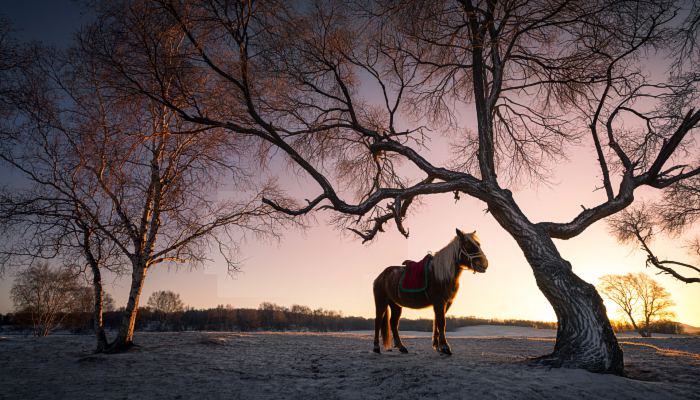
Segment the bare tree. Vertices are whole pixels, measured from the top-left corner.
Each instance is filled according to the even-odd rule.
[[[31,317],[35,336],[46,336],[61,323],[66,314],[74,310],[80,291],[78,275],[65,268],[55,270],[49,267],[48,263],[40,262],[18,273],[11,291],[11,296],[17,311],[28,313]]]
[[[634,274],[630,273],[625,275],[606,275],[600,278],[601,282],[598,287],[601,293],[615,303],[629,320],[635,330],[643,337],[651,337],[651,324],[655,321],[675,316],[670,310],[674,304],[670,298],[670,294],[660,285],[646,274],[642,273]]]
[[[95,309],[100,308],[100,325],[102,297],[100,269],[105,266],[101,251],[107,247],[112,260],[128,264],[131,275],[131,289],[117,337],[109,346],[98,345],[98,351],[119,352],[132,346],[140,294],[149,268],[163,263],[195,266],[208,261],[212,243],[227,260],[231,271],[236,270],[235,243],[247,232],[263,238],[277,235],[278,225],[288,219],[260,201],[262,195],[276,193],[274,186],[255,181],[244,173],[248,143],[209,127],[193,126],[162,105],[119,89],[109,73],[78,47],[64,54],[55,52],[48,54],[39,48],[30,67],[15,76],[16,93],[10,96],[16,117],[12,118],[4,135],[0,158],[31,183],[27,191],[7,189],[3,201],[3,216],[6,229],[24,232],[34,241],[15,240],[5,244],[8,263],[22,256],[41,257],[65,256],[69,249],[81,248],[85,263],[92,268],[95,286]],[[217,192],[224,181],[237,192],[229,198],[219,200]],[[163,32],[165,42],[176,46],[178,31]],[[84,32],[83,45],[89,45],[90,29]],[[56,235],[62,230],[70,235]]]
[[[97,338],[97,350],[101,351],[107,345],[102,320],[102,288],[100,267],[118,273],[121,271],[113,245],[96,236],[90,221],[81,214],[78,199],[81,194],[74,186],[64,186],[62,191],[51,187],[46,179],[69,170],[66,166],[75,160],[43,157],[35,153],[43,168],[23,171],[33,186],[32,190],[18,190],[9,186],[0,187],[0,230],[9,238],[0,245],[0,274],[4,274],[6,266],[21,266],[33,262],[35,258],[50,259],[60,255],[66,263],[78,267],[85,273],[92,273],[94,292],[94,327]],[[28,121],[19,110],[33,104],[41,109],[44,105],[40,96],[32,96],[32,92],[38,93],[47,87],[37,76],[33,61],[46,58],[48,52],[36,46],[20,46],[13,40],[10,21],[0,18],[0,110],[0,131],[3,139],[0,160],[5,161],[11,156],[15,136]],[[57,155],[46,152],[45,156]],[[53,110],[42,110],[48,114]],[[64,185],[69,181],[63,180]]]
[[[667,232],[682,231],[696,220],[697,216],[691,217],[692,212],[697,214],[700,209],[700,197],[693,198],[692,190],[686,194],[686,189],[677,187],[678,183],[672,189],[668,190],[664,200],[652,207],[643,204],[623,211],[608,220],[611,232],[622,242],[639,244],[641,248],[647,255],[646,266],[659,269],[663,273],[668,274],[683,282],[690,283],[700,283],[700,267],[688,263],[675,260],[661,259],[652,251],[651,242],[662,232],[662,228],[666,227]],[[700,238],[695,238],[686,245],[690,253],[700,260]],[[690,189],[693,187],[684,185],[683,187]],[[687,270],[693,275],[688,275]]]
[[[8,239],[0,244],[0,274],[8,267],[20,267],[37,259],[48,259],[59,258],[65,263],[92,277],[94,306],[93,317],[98,352],[104,350],[107,344],[103,323],[103,291],[101,274],[103,269],[119,274],[123,271],[121,258],[114,243],[99,235],[95,225],[83,208],[86,201],[98,209],[104,205],[92,197],[93,189],[72,174],[78,171],[79,157],[65,152],[66,148],[50,140],[51,135],[44,129],[33,144],[31,140],[22,140],[22,135],[34,121],[48,122],[58,111],[48,99],[52,92],[50,83],[56,71],[47,60],[51,59],[57,61],[61,56],[39,47],[22,48],[16,47],[13,53],[20,54],[22,60],[3,70],[5,87],[0,100],[5,104],[7,113],[0,120],[2,124],[3,146],[0,152],[0,160],[13,169],[25,180],[18,188],[11,185],[0,188],[0,229]]]
[[[439,193],[465,194],[482,200],[499,224],[517,241],[533,271],[538,285],[555,310],[559,324],[553,353],[539,360],[545,364],[622,374],[624,359],[596,289],[573,273],[571,264],[561,257],[552,239],[573,239],[594,223],[631,205],[638,187],[663,188],[700,174],[700,166],[684,159],[678,150],[693,144],[688,137],[700,121],[696,106],[697,74],[676,73],[669,77],[646,74],[644,68],[653,57],[686,66],[688,62],[669,52],[669,44],[685,32],[678,21],[679,1],[552,1],[502,2],[465,0],[366,2],[361,4],[334,2],[294,8],[283,2],[228,2],[155,0],[151,2],[100,3],[101,25],[96,34],[92,53],[132,90],[162,104],[193,125],[227,130],[233,137],[250,139],[263,150],[276,149],[319,186],[304,207],[288,207],[268,196],[263,201],[277,210],[296,217],[321,209],[336,211],[336,222],[369,242],[391,222],[406,236],[405,219],[416,198]],[[568,221],[533,222],[522,212],[510,189],[523,179],[546,179],[560,160],[582,143],[594,150],[600,176],[601,202],[585,207]],[[454,139],[454,160],[432,160],[429,139],[441,133]],[[163,33],[175,30],[185,35],[175,50],[183,64],[162,63]],[[472,127],[463,126],[461,115],[474,114]]]
[[[107,339],[104,331],[103,312],[115,311],[115,305],[113,297],[108,292],[103,292],[101,303],[96,313],[95,286],[93,285],[81,286],[77,292],[76,297],[72,311],[73,327],[79,330],[88,330],[92,329],[97,334],[98,344],[98,352],[101,351],[99,346],[102,345],[101,349],[103,350],[107,343]]]
[[[160,329],[166,329],[166,324],[174,318],[174,314],[184,312],[184,304],[181,299],[179,294],[171,291],[156,291],[148,298],[147,305],[153,312],[157,314],[160,325]]]
[[[7,72],[11,67],[9,60],[14,60],[16,56],[13,51],[12,44],[8,43],[10,40],[10,23],[0,14],[0,60],[0,75],[3,79],[0,82],[4,83]],[[0,118],[4,118],[7,113],[7,107],[4,100],[5,96],[5,92],[7,89],[4,84],[0,83]]]
[[[169,313],[180,312],[184,310],[184,304],[181,299],[179,294],[171,291],[157,291],[152,293],[147,302],[148,307],[152,308],[153,310],[164,313]]]
[[[103,310],[106,312],[111,312],[116,310],[115,301],[113,297],[107,292],[103,292]]]
[[[95,336],[97,340],[97,352],[103,351],[107,344],[103,321],[103,306],[106,299],[102,283],[102,270],[108,270],[119,275],[123,272],[122,259],[113,244],[96,235],[94,230],[89,225],[89,219],[77,212],[77,198],[56,193],[50,194],[36,186],[31,190],[19,193],[12,190],[0,190],[0,230],[9,239],[0,245],[0,254],[3,258],[0,269],[4,270],[8,266],[22,268],[21,263],[39,259],[61,258],[65,264],[72,266],[75,271],[87,276],[91,276],[92,284],[90,296],[81,299],[91,301]]]
[[[106,348],[107,342],[103,321],[103,302],[105,295],[102,283],[102,271],[107,270],[121,276],[124,270],[123,265],[124,260],[113,243],[98,235],[89,218],[80,212],[81,200],[86,198],[77,189],[76,181],[63,181],[63,191],[47,184],[47,180],[39,175],[29,175],[29,180],[33,185],[32,189],[16,191],[10,188],[0,189],[0,231],[9,239],[0,244],[0,274],[8,267],[22,268],[22,263],[29,263],[36,259],[49,259],[60,258],[64,264],[72,266],[74,270],[92,279],[92,294],[89,298],[92,303],[94,330],[97,341],[96,351],[100,352]],[[65,166],[53,165],[52,169],[54,173],[66,172]]]
[[[76,302],[74,309],[81,312],[86,313],[92,313],[94,306],[94,288],[91,286],[81,286],[79,296]],[[105,291],[103,294],[103,309],[105,312],[114,311],[115,309],[115,302],[113,297],[109,293]]]

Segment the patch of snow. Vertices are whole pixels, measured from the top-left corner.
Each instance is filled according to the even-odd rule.
[[[92,354],[96,342],[93,336],[61,335],[39,338],[18,336],[0,343],[0,397],[10,399],[96,398],[107,399],[142,398],[213,398],[230,399],[329,398],[338,399],[435,398],[446,399],[479,398],[518,399],[645,398],[684,399],[697,398],[700,369],[700,337],[632,339],[622,341],[627,370],[632,379],[578,370],[534,367],[526,363],[530,358],[551,352],[554,338],[541,336],[543,330],[536,330],[539,338],[476,336],[505,331],[483,326],[457,332],[449,339],[454,355],[450,357],[441,355],[432,350],[430,337],[405,336],[408,355],[395,351],[372,352],[372,336],[366,333],[320,333],[264,332],[248,333],[214,332],[152,333],[137,332],[135,339],[139,347],[126,353],[113,355]],[[524,330],[507,330],[512,334],[530,334],[529,327]]]

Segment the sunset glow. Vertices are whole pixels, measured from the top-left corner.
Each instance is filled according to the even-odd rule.
[[[341,311],[345,315],[373,317],[372,281],[388,265],[400,265],[405,259],[420,260],[427,252],[439,249],[453,238],[455,227],[470,232],[476,230],[489,261],[489,268],[486,274],[463,274],[460,291],[448,315],[556,321],[555,313],[537,287],[531,270],[513,239],[486,212],[484,203],[464,195],[457,202],[451,194],[421,198],[423,204],[404,223],[411,233],[407,240],[391,227],[371,244],[364,245],[348,231],[340,231],[328,224],[331,214],[321,210],[315,215],[317,222],[304,232],[296,230],[285,231],[280,243],[260,242],[250,237],[241,245],[242,271],[233,277],[229,276],[222,260],[212,253],[214,261],[204,269],[191,271],[184,267],[177,270],[157,267],[150,271],[142,295],[145,299],[154,291],[166,289],[180,293],[184,302],[192,307],[213,307],[219,304],[230,304],[235,307],[256,307],[265,300],[287,306],[294,304]],[[514,197],[531,220],[569,221],[584,207],[592,207],[604,200],[605,194],[600,188],[600,175],[592,142],[584,141],[569,152],[571,160],[551,167],[554,171],[547,184],[525,181],[513,188]],[[652,276],[656,271],[645,270],[643,254],[632,247],[621,245],[610,235],[604,221],[600,221],[574,239],[556,242],[563,257],[570,261],[576,274],[594,286],[601,275],[645,271]],[[653,276],[672,293],[678,321],[700,327],[700,286],[680,282],[665,275]],[[271,171],[298,200],[315,196],[319,189],[303,176],[296,176],[284,166]],[[688,259],[679,239],[671,238],[652,243],[657,254],[680,260]],[[429,159],[439,166],[446,157],[449,138],[435,134],[430,145]],[[126,302],[129,280],[106,277],[106,288],[120,305]],[[0,313],[12,312],[9,295],[11,279],[0,281]],[[405,310],[403,316],[410,318],[432,318],[432,310]],[[636,200],[653,199],[659,194],[643,188],[636,193]],[[609,317],[618,318],[616,307],[606,300]],[[474,128],[473,116],[464,114],[464,125]],[[18,24],[30,24],[18,14]],[[5,171],[1,175],[9,180],[11,175]]]
[[[417,399],[689,399],[698,396],[700,361],[700,1],[674,0],[362,0],[269,1],[265,0],[0,0],[0,393],[2,399],[84,398]]]

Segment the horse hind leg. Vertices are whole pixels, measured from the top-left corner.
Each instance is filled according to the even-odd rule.
[[[401,341],[398,330],[399,321],[401,316],[402,311],[402,307],[394,303],[390,303],[391,312],[390,325],[392,334],[394,338],[394,346],[399,349],[400,353],[407,353],[408,351]]]
[[[389,334],[388,302],[375,283],[374,293],[375,303],[375,330],[373,351],[377,354],[381,352],[380,348],[379,337],[381,333],[383,343],[386,349],[389,345],[390,339]]]

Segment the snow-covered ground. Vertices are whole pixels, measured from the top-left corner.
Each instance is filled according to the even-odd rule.
[[[488,337],[556,337],[556,330],[546,329],[539,329],[515,326],[487,325],[477,325],[475,326],[462,327],[453,331],[449,331],[446,335],[448,339],[453,338]],[[400,330],[400,334],[402,338],[417,337],[431,337],[432,333],[423,331],[408,331]],[[352,331],[349,333],[364,335],[374,335],[373,331],[364,330],[360,331]]]
[[[517,326],[489,325],[476,325],[474,326],[460,327],[453,331],[447,332],[447,338],[455,338],[492,337],[494,338],[503,337],[538,338],[552,338],[556,337],[556,330],[552,329],[541,329]],[[431,337],[431,332],[413,331],[405,331],[401,330],[399,334],[403,337]],[[640,338],[639,334],[635,332],[622,332],[617,334],[617,338]],[[683,337],[686,335],[662,334],[656,334],[655,332],[654,337],[662,338]],[[373,331],[366,331],[352,331],[352,333],[360,334],[373,335]]]
[[[0,339],[0,399],[66,398],[135,399],[155,398],[298,399],[418,399],[422,398],[577,399],[603,398],[628,399],[700,399],[700,337],[651,338],[621,338],[629,378],[589,373],[581,370],[555,369],[529,366],[527,359],[550,351],[553,345],[552,331],[524,328],[483,326],[466,328],[448,335],[454,353],[451,357],[439,355],[432,350],[429,337],[405,332],[409,355],[393,351],[376,354],[372,352],[372,338],[369,334],[351,333],[137,333],[138,348],[125,354],[95,355],[90,352],[94,344],[91,336],[52,336],[45,338],[10,336]]]

